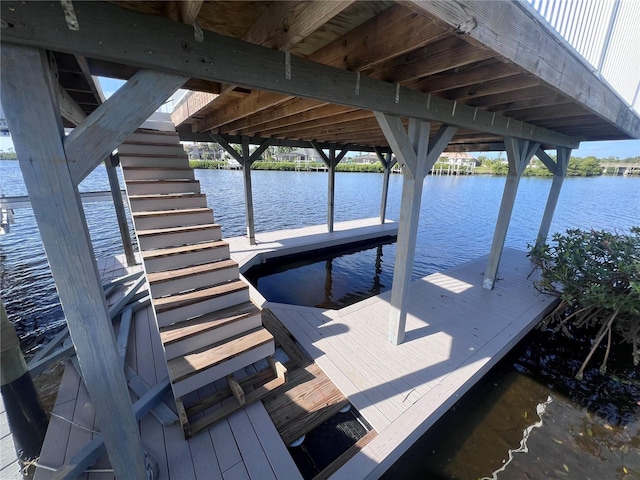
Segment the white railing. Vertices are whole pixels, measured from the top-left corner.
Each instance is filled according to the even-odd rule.
[[[593,68],[594,72],[608,82],[628,104],[640,113],[640,1],[636,0],[526,0]]]

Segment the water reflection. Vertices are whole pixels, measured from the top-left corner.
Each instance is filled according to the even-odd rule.
[[[390,289],[393,272],[393,253],[396,248],[392,238],[387,238],[381,241],[361,243],[340,249],[325,249],[307,254],[284,257],[268,261],[249,270],[245,276],[261,293],[269,301],[331,309],[339,309],[378,294]],[[385,253],[390,260],[385,262]]]

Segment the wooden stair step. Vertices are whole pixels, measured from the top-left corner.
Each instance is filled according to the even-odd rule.
[[[215,345],[209,346],[170,360],[167,363],[175,397],[181,397],[197,389],[274,353],[275,349],[273,336],[264,327],[259,327]]]
[[[189,162],[187,156],[162,155],[126,154],[128,155],[119,154],[120,164],[125,168],[147,167],[162,168],[169,168],[174,167],[185,168],[189,168]]]
[[[228,282],[228,283],[190,292],[177,294],[153,300],[158,326],[162,327],[187,320],[194,317],[240,304],[249,300],[248,284],[240,280]]]
[[[130,195],[129,199],[132,211],[134,214],[138,212],[163,211],[179,209],[184,209],[203,208],[207,207],[206,194],[198,194],[186,193],[184,194],[164,194],[142,195]]]
[[[144,155],[167,155],[178,156],[186,158],[187,156],[181,144],[162,144],[140,143],[133,143],[127,142],[122,144],[118,148],[118,154],[123,155],[141,154]]]
[[[150,180],[128,180],[126,184],[128,195],[162,194],[179,193],[201,193],[200,184],[198,180],[175,179],[157,180]]]
[[[213,223],[211,224],[199,225],[146,230],[137,230],[138,241],[142,250],[146,250],[206,242],[221,240],[221,227],[217,224]]]
[[[261,310],[249,301],[238,305],[200,316],[184,322],[180,322],[160,329],[160,336],[165,349],[166,358],[171,359],[184,354],[222,341],[226,339],[261,326]]]
[[[211,298],[222,296],[235,291],[248,289],[248,285],[240,279],[223,285],[218,285],[200,290],[172,296],[155,300],[154,304],[156,311],[160,313],[193,304]]]
[[[195,266],[191,266],[178,269],[151,273],[147,275],[152,295],[155,298],[171,295],[181,292],[226,283],[239,278],[239,273],[238,264],[234,261],[229,259]]]
[[[213,211],[205,206],[198,208],[189,208],[170,210],[143,211],[133,212],[132,215],[136,229],[141,229],[145,230],[184,226],[209,224],[213,223]]]
[[[180,179],[195,180],[193,169],[189,168],[167,167],[158,168],[152,167],[122,167],[123,174],[126,182],[133,180],[175,180]]]
[[[164,144],[173,145],[180,144],[179,135],[175,132],[154,131],[148,130],[137,130],[132,134],[123,142],[124,144],[131,143],[145,143]]]
[[[164,270],[171,270],[184,267],[208,263],[229,258],[229,246],[227,242],[219,240],[215,241],[174,247],[156,249],[142,252],[143,260],[145,264],[145,269],[148,274]]]

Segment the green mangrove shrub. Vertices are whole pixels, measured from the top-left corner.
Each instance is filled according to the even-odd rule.
[[[634,366],[639,366],[640,360],[640,227],[633,227],[628,234],[605,231],[570,229],[564,234],[554,234],[553,239],[554,245],[544,245],[532,247],[529,256],[541,271],[541,278],[536,283],[536,288],[540,291],[558,296],[561,300],[559,306],[544,320],[543,327],[547,326],[570,335],[568,325],[580,328],[591,328],[597,331],[590,351],[576,375],[578,379],[582,378],[584,370],[598,348],[606,337],[606,348],[600,371],[605,373],[614,333],[632,345],[632,357]]]

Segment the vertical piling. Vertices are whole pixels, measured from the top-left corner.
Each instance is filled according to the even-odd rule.
[[[17,454],[21,461],[27,461],[38,457],[45,437],[47,425],[47,419],[20,348],[19,340],[14,327],[8,319],[3,303],[0,300],[0,319],[1,323],[0,340],[1,349],[0,366],[1,392],[6,411],[9,424]]]

